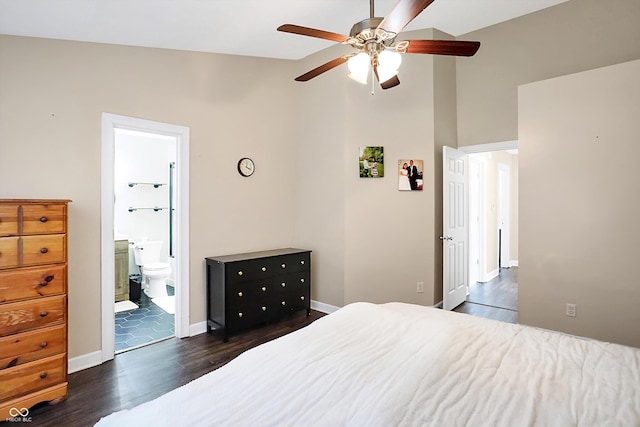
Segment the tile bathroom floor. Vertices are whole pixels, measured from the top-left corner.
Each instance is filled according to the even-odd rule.
[[[175,336],[174,325],[174,315],[166,312],[161,308],[152,302],[150,298],[142,291],[140,301],[135,302],[140,306],[136,309],[126,311],[115,314],[115,354],[169,338]],[[174,288],[167,285],[168,295],[173,295]]]

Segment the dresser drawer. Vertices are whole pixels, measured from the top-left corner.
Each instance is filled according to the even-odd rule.
[[[26,266],[31,265],[45,264],[66,262],[66,235],[61,234],[51,235],[26,236],[22,238],[23,243],[22,256],[22,264]]]
[[[57,354],[66,353],[66,329],[65,324],[9,336],[0,339],[0,370],[23,364]]]
[[[0,204],[0,236],[14,235],[18,234],[18,204]]]
[[[228,271],[227,271],[229,283],[234,283],[242,281],[257,280],[273,276],[271,259],[253,259],[245,261],[230,263],[227,266]]]
[[[264,280],[253,282],[245,282],[229,285],[227,291],[227,300],[230,308],[237,307],[248,302],[260,301],[268,299],[276,299],[279,291],[270,279],[264,279]]]
[[[48,204],[32,204],[28,205],[23,205],[22,226],[22,234],[47,234],[66,233],[66,205],[58,204],[46,205]]]
[[[19,237],[0,237],[0,269],[5,268],[12,268],[18,266],[19,241]]]
[[[66,354],[61,354],[42,359],[22,365],[18,365],[8,369],[0,370],[0,397],[0,401],[16,396],[22,395],[43,389],[47,387],[65,382],[66,376]]]
[[[0,271],[0,303],[8,302],[32,298],[61,294],[66,293],[66,265],[54,265],[56,266],[38,267],[31,267],[18,270]]]
[[[0,336],[5,336],[11,334],[62,323],[66,320],[66,296],[62,295],[0,305]]]
[[[274,270],[277,274],[303,271],[307,270],[310,262],[310,253],[301,253],[299,254],[294,254],[282,256],[278,257],[274,259]]]

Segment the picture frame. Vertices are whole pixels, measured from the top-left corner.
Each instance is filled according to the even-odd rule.
[[[359,176],[362,178],[380,178],[384,177],[384,147],[380,146],[360,146],[359,151],[358,163],[359,169]]]
[[[398,162],[398,190],[403,191],[422,191],[424,184],[424,160],[404,159],[400,159]]]

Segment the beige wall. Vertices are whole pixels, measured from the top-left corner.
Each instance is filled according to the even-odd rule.
[[[187,126],[191,136],[190,171],[190,261],[191,325],[204,321],[204,257],[222,254],[296,245],[314,250],[312,299],[337,306],[360,300],[376,302],[401,301],[433,305],[437,272],[434,224],[437,176],[426,180],[424,192],[398,192],[395,166],[400,158],[423,159],[427,178],[435,173],[434,60],[431,56],[406,55],[397,88],[371,96],[369,88],[345,79],[346,67],[326,73],[311,84],[295,83],[293,77],[345,52],[341,45],[298,62],[6,36],[0,36],[0,197],[50,198],[73,198],[70,208],[69,273],[69,353],[72,358],[100,350],[100,221],[101,113],[106,112]],[[384,145],[388,176],[379,180],[359,178],[357,168],[358,148],[362,145]],[[455,110],[446,94],[454,90],[451,76],[440,94],[441,116],[449,121],[438,130],[450,144],[455,127]],[[246,155],[256,160],[256,173],[251,179],[241,178],[236,171],[236,161]],[[453,61],[442,61],[440,74],[451,73]],[[432,38],[432,30],[415,33],[415,38]],[[424,281],[424,294],[415,293],[417,281]]]
[[[640,347],[640,285],[637,275],[640,207],[638,196],[640,145],[640,61],[630,62],[522,86],[519,90],[520,174],[520,227],[519,322],[594,338]],[[574,318],[565,316],[565,303],[576,303],[578,315]]]
[[[401,86],[384,92],[377,86],[372,97],[370,84],[361,86],[346,78],[348,71],[344,66],[317,77],[312,84],[299,84],[296,91],[297,105],[299,110],[297,131],[299,143],[298,162],[314,164],[309,172],[298,176],[299,245],[317,248],[314,267],[314,299],[338,306],[355,301],[387,302],[398,301],[432,304],[435,290],[434,236],[435,189],[437,185],[431,177],[434,173],[434,60],[431,56],[405,55],[400,71]],[[424,159],[425,172],[429,177],[422,192],[398,192],[397,161],[405,158]],[[384,179],[365,179],[358,176],[359,146],[384,145],[385,175]],[[308,57],[296,64],[297,73],[301,74],[348,51],[341,45]],[[433,31],[422,31],[411,35],[419,38],[430,38]],[[424,294],[415,293],[418,280],[424,282]],[[447,106],[449,118],[455,122],[451,109]]]
[[[97,351],[101,348],[100,295],[100,226],[101,112],[107,112],[186,126],[191,128],[190,183],[190,259],[191,325],[205,320],[204,257],[222,254],[292,245],[295,229],[294,184],[297,176],[294,138],[292,132],[295,108],[288,101],[294,88],[292,62],[187,52],[0,36],[0,198],[69,198],[73,200],[69,209],[69,354],[74,357]],[[249,179],[240,177],[235,164],[244,155],[256,161],[256,174]]]
[[[458,37],[461,40],[479,40],[482,44],[477,54],[471,58],[457,59],[458,126],[459,146],[514,140],[518,139],[517,104],[517,89],[519,85],[640,58],[640,0],[572,0],[553,7]]]

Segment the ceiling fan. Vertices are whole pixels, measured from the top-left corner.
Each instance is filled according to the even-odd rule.
[[[295,78],[296,81],[307,81],[346,62],[350,72],[349,77],[363,84],[367,84],[367,75],[374,74],[384,90],[397,86],[400,82],[397,76],[399,66],[401,62],[401,53],[418,54],[430,54],[464,56],[473,56],[480,47],[480,42],[472,41],[437,40],[409,40],[401,41],[394,45],[397,34],[435,0],[399,0],[389,14],[385,18],[374,17],[374,0],[370,0],[370,17],[354,24],[348,36],[326,31],[290,24],[284,24],[277,28],[278,31],[325,39],[351,45],[357,52],[339,57]]]

